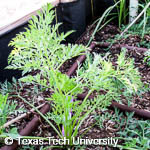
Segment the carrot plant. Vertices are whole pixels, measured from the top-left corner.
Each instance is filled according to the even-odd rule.
[[[134,68],[133,61],[129,59],[125,60],[125,52],[123,51],[118,57],[117,68],[114,67],[109,59],[107,60],[99,55],[94,54],[94,62],[89,61],[89,53],[87,52],[87,48],[81,45],[70,45],[72,44],[65,45],[61,43],[71,32],[64,34],[63,33],[59,35],[56,32],[60,25],[61,24],[52,25],[52,22],[55,16],[51,5],[48,4],[47,6],[43,8],[43,12],[38,12],[38,17],[34,16],[32,20],[29,21],[29,27],[26,31],[19,34],[11,41],[10,45],[15,47],[14,48],[9,57],[9,66],[6,68],[13,69],[18,69],[23,70],[23,75],[30,72],[36,70],[40,72],[33,76],[28,74],[20,79],[21,81],[40,85],[47,89],[51,89],[53,93],[50,98],[45,99],[52,101],[52,112],[49,112],[46,117],[37,110],[42,117],[51,125],[60,138],[66,137],[69,141],[68,145],[73,145],[73,138],[78,137],[78,132],[82,124],[92,111],[93,112],[97,107],[101,109],[105,108],[109,105],[112,99],[118,100],[121,92],[121,90],[131,93],[137,93],[138,89],[142,87],[142,84],[140,80],[140,76],[137,69]],[[76,77],[70,79],[67,75],[60,72],[60,68],[63,64],[67,60],[79,55],[83,54],[83,51],[87,56],[87,68],[85,69],[79,65]],[[95,91],[100,91],[98,90],[103,90],[105,94],[100,95],[96,97],[93,101],[88,101],[88,96]],[[86,86],[89,90],[87,95],[82,102],[76,99],[78,94],[83,92]],[[19,95],[19,97],[31,106],[35,107],[27,101]],[[55,121],[55,125],[53,124],[51,120]]]

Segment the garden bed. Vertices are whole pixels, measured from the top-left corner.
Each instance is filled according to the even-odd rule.
[[[149,90],[150,76],[150,68],[146,62],[144,62],[145,55],[144,52],[139,51],[135,48],[138,47],[149,49],[150,35],[146,34],[143,40],[140,35],[126,34],[127,36],[120,39],[116,39],[116,35],[121,33],[120,29],[113,24],[109,24],[96,34],[93,42],[103,43],[98,45],[92,50],[91,54],[97,53],[102,56],[109,52],[110,59],[112,63],[114,68],[118,66],[116,62],[118,56],[117,55],[121,53],[121,48],[117,46],[122,44],[134,47],[134,49],[126,50],[126,58],[134,58],[134,64],[138,69],[140,73],[141,77],[141,81],[143,82],[144,86],[135,96],[122,94],[120,95],[120,99],[119,103],[125,105],[139,109],[150,111],[150,94]],[[150,146],[142,143],[142,133],[145,129],[145,133],[144,135],[147,143],[148,138],[150,138],[148,133],[150,129],[149,120],[145,119],[136,115],[134,117],[133,113],[121,112],[118,108],[113,109],[101,110],[97,108],[95,112],[91,112],[90,114],[83,123],[78,132],[78,137],[84,133],[86,134],[81,138],[94,139],[122,137],[120,133],[124,134],[121,139],[119,139],[118,145],[123,145],[127,138],[132,139],[138,139],[137,143],[133,140],[126,143],[125,148],[134,147],[136,146],[148,149]],[[17,102],[17,108],[22,108],[22,111],[20,110],[11,116],[8,121],[18,116],[26,111],[31,111],[32,107],[26,104],[22,99],[17,96],[13,97],[13,95],[19,95],[35,106],[38,106],[46,102],[45,97],[48,98],[53,94],[53,90],[49,89],[45,90],[41,89],[41,86],[34,84],[29,84],[21,82],[15,81],[14,80],[14,84],[7,88],[8,83],[4,86],[1,91],[5,92],[9,91],[9,98],[10,102]],[[59,138],[57,134],[54,132],[53,128],[49,126],[47,122],[40,119],[40,124],[35,132],[31,133],[30,136],[41,137],[52,137]],[[32,113],[24,118],[18,121],[5,130],[9,132],[10,128],[17,127],[19,132],[26,127],[27,124],[34,118]],[[105,148],[106,149],[120,149],[120,147],[116,148],[116,147],[96,145],[77,145],[74,149],[96,150]],[[88,26],[87,30],[83,36],[77,42],[77,44],[87,44],[95,28],[92,26]],[[69,69],[75,61],[77,57],[76,57],[62,64],[60,71],[66,75]],[[24,149],[32,149],[40,149],[40,146],[24,146]],[[110,47],[102,44],[111,42],[115,39],[114,45]],[[104,92],[105,91],[94,91],[92,94],[93,97]],[[35,76],[39,71],[35,71],[30,74]],[[88,91],[87,86],[84,90],[84,94]],[[72,76],[73,77],[77,76],[75,72]],[[39,116],[39,113],[34,113],[35,115]],[[51,108],[51,102],[50,105]]]

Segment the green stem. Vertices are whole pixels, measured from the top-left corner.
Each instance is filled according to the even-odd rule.
[[[136,23],[136,22],[143,14],[149,7],[150,6],[150,2],[149,2],[142,11],[130,25],[129,23],[129,26],[123,31],[119,37],[122,37],[123,36],[125,32],[127,32],[130,27],[134,24]]]
[[[59,136],[61,139],[62,137],[62,136],[52,123],[38,110],[35,106],[31,104],[26,100],[18,94],[18,97],[21,99],[30,106],[36,110],[34,111],[37,111],[43,119],[45,119],[48,123],[55,131]]]
[[[112,9],[118,5],[119,2],[120,4],[120,2],[119,0],[116,4],[110,7],[103,13],[102,17],[100,17],[99,21],[90,39],[87,45],[88,47],[90,45],[96,33],[97,33],[98,29],[100,26],[102,22],[109,14],[112,10]]]

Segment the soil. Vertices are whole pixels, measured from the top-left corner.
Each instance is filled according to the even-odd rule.
[[[84,122],[79,131],[79,135],[80,135],[86,131],[91,125],[92,127],[84,134],[83,138],[96,139],[110,137],[116,137],[118,136],[117,132],[123,130],[120,128],[116,128],[116,126],[117,122],[114,122],[110,120],[105,120],[103,123],[104,128],[99,128],[101,127],[96,124],[96,121],[94,115],[95,114],[91,114]],[[37,106],[45,102],[45,97],[50,97],[52,91],[47,90],[47,91],[42,92],[38,92],[35,90],[35,85],[28,85],[24,83],[23,82],[22,88],[18,83],[17,89],[12,91],[10,95],[10,101],[14,101],[17,103],[17,107],[25,109],[27,111],[31,110],[30,106],[27,105],[20,99],[12,97],[11,96],[19,91],[20,91],[21,95],[25,98],[35,106]],[[143,62],[144,54],[145,53],[139,53],[139,52],[135,50],[133,51],[127,51],[127,56],[135,59],[135,65],[138,69],[142,77],[141,79],[144,84],[149,84],[150,82],[150,68],[147,64]],[[99,42],[104,42],[109,39],[114,39],[116,34],[120,34],[120,30],[113,24],[109,24],[111,25],[108,25],[96,34],[94,41]],[[140,109],[149,110],[150,112],[150,92],[144,92],[141,97],[137,95],[133,97],[132,101],[130,106]],[[35,133],[32,133],[33,136],[49,137],[53,136],[57,137],[55,133],[51,127],[45,122],[41,120],[41,125],[40,125]],[[142,37],[134,35],[133,37],[132,35],[127,38],[116,41],[116,43],[127,44],[132,46],[136,46],[142,41]],[[11,126],[5,131],[7,131],[12,127],[17,126],[18,130],[19,131],[25,127],[27,122],[28,122],[33,118],[33,114],[32,114],[21,120]],[[94,27],[89,26],[86,31],[82,38],[76,43],[80,44],[81,43],[85,45],[88,43],[90,37],[94,29]],[[87,146],[80,149],[89,150],[101,150],[104,148],[107,150],[112,150],[116,149],[117,150],[117,148],[113,148],[105,146],[106,147],[90,145],[92,146]],[[61,67],[61,72],[66,73],[75,60],[76,58],[73,59],[68,61]],[[114,65],[117,57],[116,55],[120,53],[122,49],[109,49],[113,63]],[[100,54],[104,54],[108,51],[106,49],[99,47],[97,47],[92,51]],[[107,112],[106,111],[96,110],[96,113],[100,115],[101,115]],[[16,113],[18,114],[14,114],[8,119],[10,120],[16,117],[22,113]],[[121,102],[119,102],[127,105],[127,101],[125,97],[123,97]],[[143,39],[147,41],[150,42],[150,36],[146,35]],[[114,115],[114,111],[112,110],[106,110],[112,115]],[[33,149],[39,149],[39,147],[38,146]],[[37,87],[36,85],[36,89],[39,89],[38,85]],[[140,119],[142,118],[136,117],[136,119]],[[126,118],[125,114],[124,117]],[[14,87],[16,86],[15,84]],[[121,140],[120,143],[122,142]]]

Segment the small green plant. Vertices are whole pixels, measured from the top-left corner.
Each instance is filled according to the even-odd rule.
[[[2,95],[6,95],[8,93],[12,92],[12,87],[13,87],[11,83],[6,80],[4,83],[0,83],[0,92]]]
[[[112,117],[113,118],[112,114],[108,113],[110,112],[105,112],[101,115],[96,115],[98,114],[95,115],[96,125],[98,125],[101,129],[105,128],[103,124],[105,124],[103,123],[109,119],[110,121]]]
[[[150,127],[149,123],[150,123],[149,121],[135,120],[137,119],[130,118],[127,123],[125,128],[123,132],[119,132],[119,134],[122,138],[124,141],[123,145],[119,147],[122,149],[137,149],[146,150],[150,149]]]
[[[118,139],[122,140],[122,144],[117,146],[119,149],[124,150],[122,149],[133,150],[141,149],[144,150],[148,150],[150,147],[150,128],[149,121],[138,120],[134,118],[133,117],[134,113],[129,113],[127,112],[124,114],[117,109],[115,109],[115,111],[113,115],[108,113],[102,115],[102,117],[98,115],[95,116],[96,122],[97,120],[97,125],[101,128],[105,128],[105,126],[103,126],[104,121],[108,121],[109,120],[115,124],[114,127],[114,129],[120,130],[115,132],[117,133]]]
[[[104,123],[104,122],[109,121],[113,122],[115,125],[114,127],[117,129],[121,129],[119,128],[122,127],[125,125],[126,119],[123,114],[124,113],[120,113],[119,109],[115,108],[114,114],[112,114],[108,112],[107,111],[102,113],[102,115],[97,115],[96,113],[95,117],[96,123],[101,129],[105,128]]]
[[[149,65],[150,67],[150,50],[149,50],[145,52],[144,62],[148,64],[146,65]]]
[[[6,123],[8,115],[15,110],[16,106],[13,102],[11,105],[7,102],[8,94],[4,95],[0,94],[0,134],[2,134],[4,130],[3,125]]]
[[[122,145],[118,145],[118,148],[122,149],[133,150],[141,149],[144,150],[148,150],[150,147],[150,128],[149,121],[138,120],[135,118],[133,118],[134,113],[132,113],[126,112],[125,114],[121,113],[118,109],[115,109],[115,113],[112,115],[111,116],[108,112],[107,115],[103,115],[105,116],[103,120],[98,120],[99,117],[100,116],[96,116],[96,118],[98,122],[98,125],[100,125],[104,122],[102,121],[110,120],[115,123],[115,128],[119,129],[120,130],[116,133],[118,137],[118,139],[124,140],[123,141]]]
[[[7,110],[6,111],[7,103],[8,94],[4,96],[0,94],[0,126],[1,126],[5,125],[3,124],[6,123],[7,117],[7,113],[9,112],[6,112]],[[2,128],[0,131],[0,135],[2,132]]]

